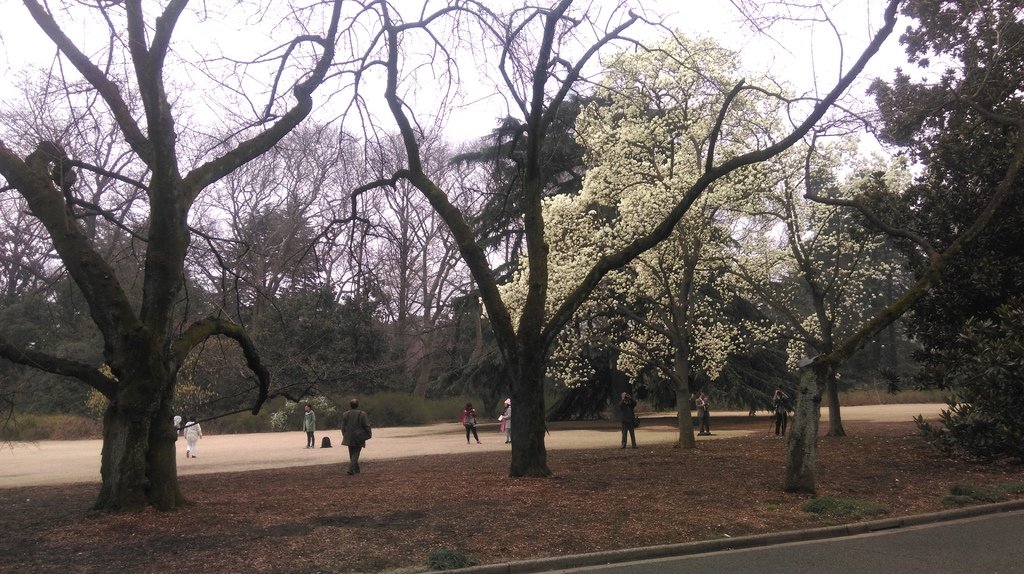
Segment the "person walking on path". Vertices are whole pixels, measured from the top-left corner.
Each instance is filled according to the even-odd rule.
[[[349,457],[348,476],[360,473],[359,457],[361,450],[372,436],[372,432],[367,413],[358,409],[359,404],[358,399],[354,398],[350,401],[350,409],[341,415],[342,444],[348,447]]]
[[[181,437],[182,433],[182,424],[183,420],[181,415],[175,415],[172,420],[175,430],[176,435]]]
[[[696,404],[700,426],[699,429],[698,436],[706,436],[711,434],[710,429],[710,404],[706,394],[702,392],[696,400]]]
[[[315,441],[314,434],[316,426],[316,420],[315,413],[309,403],[306,403],[304,407],[303,428],[307,436],[307,441],[306,448],[309,449],[315,448]]]
[[[622,392],[620,399],[619,408],[621,416],[621,448],[625,449],[627,445],[627,432],[633,448],[637,448],[637,445],[635,436],[636,418],[634,410],[637,404],[628,392]]]
[[[504,412],[499,416],[500,426],[499,430],[505,434],[506,439],[505,444],[509,444],[512,442],[511,429],[511,420],[512,416],[511,405],[511,399],[507,397],[504,403]]]
[[[187,443],[186,458],[197,458],[197,443],[203,436],[200,424],[194,421],[194,417],[186,417],[187,421],[184,426],[184,436]]]
[[[470,434],[475,438],[477,444],[482,444],[477,433],[477,413],[471,402],[466,404],[461,419],[466,431],[466,438],[467,444],[470,444]]]
[[[788,423],[789,397],[782,389],[781,385],[777,385],[772,398],[774,415],[774,421],[775,435],[785,436]]]

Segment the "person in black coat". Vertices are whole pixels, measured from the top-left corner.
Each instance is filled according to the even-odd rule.
[[[358,399],[353,398],[350,402],[350,409],[341,415],[342,444],[348,446],[350,461],[347,474],[352,475],[360,472],[359,459],[361,450],[372,435],[371,429],[367,413],[358,409],[359,404]]]
[[[635,420],[636,418],[634,410],[637,404],[628,392],[622,392],[619,407],[621,418],[621,448],[625,449],[627,445],[627,432],[633,448],[637,448],[635,433]]]

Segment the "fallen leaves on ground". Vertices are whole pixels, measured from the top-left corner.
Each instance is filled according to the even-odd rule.
[[[608,422],[609,450],[548,451],[553,478],[517,479],[508,478],[509,453],[475,453],[469,448],[462,454],[364,462],[361,475],[346,476],[343,448],[335,465],[180,477],[182,489],[194,504],[180,511],[112,515],[89,511],[99,486],[92,484],[0,490],[0,572],[99,572],[116,571],[214,573],[241,572],[376,572],[424,566],[431,550],[450,549],[471,555],[484,564],[569,554],[731,537],[828,525],[835,519],[804,512],[801,507],[813,497],[782,492],[786,440],[764,433],[762,419],[736,420],[726,428],[750,428],[754,433],[745,437],[700,441],[696,450],[679,450],[667,444],[619,450],[617,426]],[[818,456],[818,494],[876,502],[898,516],[948,509],[942,500],[954,484],[994,486],[1024,479],[1022,467],[948,460],[924,444],[912,423],[849,423],[846,437],[821,437]]]

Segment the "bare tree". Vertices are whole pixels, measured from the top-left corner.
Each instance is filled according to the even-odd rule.
[[[367,265],[376,278],[376,282],[387,294],[389,317],[397,347],[403,350],[407,378],[413,381],[412,395],[422,398],[426,396],[437,356],[438,329],[453,296],[465,294],[470,288],[470,282],[449,231],[418,190],[406,182],[400,181],[393,187],[373,190],[361,199],[361,210],[371,223],[368,233],[373,236]],[[449,145],[437,137],[425,144],[427,169],[436,180],[445,182],[449,189],[458,189],[465,175],[464,169],[450,162],[453,153]],[[387,147],[378,148],[379,173],[391,173],[401,164],[403,149],[399,137],[386,138]]]
[[[448,227],[480,291],[511,390],[514,413],[511,476],[549,476],[544,439],[544,381],[548,354],[558,334],[605,276],[667,238],[695,200],[717,180],[745,166],[767,160],[798,142],[845,92],[894,27],[897,0],[889,2],[883,26],[853,65],[789,132],[753,151],[723,158],[717,153],[719,126],[738,96],[748,89],[762,89],[741,82],[722,95],[718,118],[705,141],[703,169],[661,221],[624,248],[599,258],[553,309],[549,310],[548,250],[541,202],[549,176],[542,151],[551,124],[567,97],[586,86],[589,67],[599,54],[627,40],[623,34],[641,19],[621,5],[610,11],[591,10],[564,0],[545,8],[523,7],[500,15],[473,3],[461,3],[405,21],[387,2],[369,3],[367,13],[378,19],[384,54],[367,54],[365,69],[383,65],[386,82],[384,97],[401,134],[408,165],[377,184],[387,186],[404,179],[421,191]],[[413,67],[411,46],[426,47],[437,65],[451,64],[449,46],[440,34],[466,17],[480,26],[499,54],[496,74],[501,78],[502,92],[518,115],[518,133],[527,152],[518,166],[520,175],[513,193],[519,194],[526,240],[528,294],[514,312],[503,298],[491,263],[467,218],[451,200],[450,191],[430,177],[424,166],[421,132],[405,81]]]
[[[95,365],[34,350],[0,339],[0,357],[77,380],[103,393],[111,401],[103,420],[102,484],[95,508],[107,510],[134,510],[150,505],[165,511],[185,504],[177,479],[171,407],[177,372],[191,350],[211,336],[226,336],[238,342],[259,384],[254,413],[268,396],[270,378],[246,332],[237,323],[215,316],[193,322],[183,329],[176,320],[185,279],[185,259],[191,239],[187,220],[197,197],[208,187],[270,149],[311,113],[313,93],[324,79],[333,60],[342,2],[327,3],[328,17],[295,11],[288,15],[297,19],[313,18],[328,22],[324,35],[306,33],[290,38],[261,60],[274,62],[264,109],[254,108],[254,119],[236,128],[240,136],[235,144],[213,146],[205,153],[183,147],[201,128],[188,122],[197,118],[181,102],[186,89],[169,81],[167,74],[171,65],[183,63],[172,49],[179,21],[208,15],[187,12],[188,2],[173,0],[158,9],[139,0],[88,7],[69,1],[56,10],[33,0],[23,2],[36,23],[59,50],[61,62],[83,78],[96,111],[114,119],[124,144],[145,169],[145,179],[122,182],[144,190],[148,200],[148,218],[138,234],[146,239],[140,301],[137,305],[85,231],[72,195],[77,180],[73,152],[57,141],[20,142],[16,147],[0,141],[0,174],[25,200],[31,213],[42,222],[63,264],[88,303],[90,315],[102,335],[105,365]],[[83,51],[65,32],[64,26],[78,18],[93,18],[109,27],[107,47]],[[229,94],[245,93],[247,77],[236,86],[223,86]],[[209,99],[209,86],[195,86],[198,100]]]

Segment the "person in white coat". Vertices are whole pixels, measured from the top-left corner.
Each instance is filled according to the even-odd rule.
[[[184,427],[184,435],[187,442],[186,458],[197,458],[197,444],[200,438],[202,438],[202,430],[200,424],[194,421],[192,417],[188,417]]]

